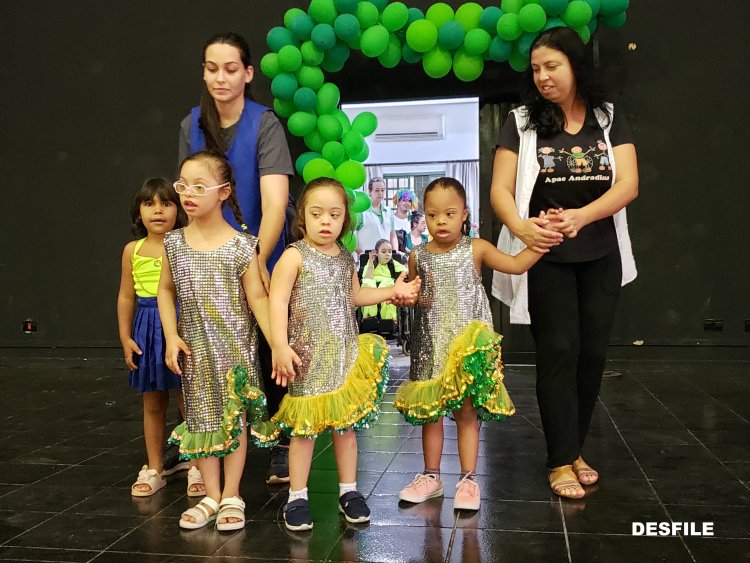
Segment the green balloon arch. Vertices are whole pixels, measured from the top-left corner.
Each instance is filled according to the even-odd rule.
[[[360,50],[366,57],[375,58],[387,69],[402,63],[421,64],[426,76],[440,78],[452,72],[460,80],[469,82],[481,77],[486,63],[507,63],[515,71],[522,72],[528,67],[530,46],[535,37],[544,30],[560,26],[571,27],[587,44],[599,25],[617,29],[625,24],[629,0],[502,0],[499,5],[484,7],[475,2],[468,2],[455,9],[443,2],[434,3],[424,12],[399,1],[381,0],[311,0],[308,9],[293,8],[286,11],[282,26],[275,27],[267,33],[268,53],[261,58],[260,69],[271,81],[275,112],[286,120],[290,134],[303,138],[309,150],[298,157],[295,167],[306,182],[322,176],[335,177],[345,186],[355,223],[361,223],[360,213],[370,207],[368,194],[353,191],[363,186],[366,177],[363,163],[370,153],[366,140],[377,128],[377,117],[369,112],[360,113],[351,121],[339,107],[341,93],[334,83],[326,81],[326,76],[341,71],[353,50]],[[355,233],[348,233],[344,240],[345,246],[352,252],[357,244]]]

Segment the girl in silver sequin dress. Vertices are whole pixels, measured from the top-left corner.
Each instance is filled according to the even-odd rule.
[[[347,194],[340,183],[330,178],[318,178],[307,185],[298,205],[297,228],[302,240],[289,246],[277,264],[272,277],[270,305],[274,375],[281,385],[289,384],[289,390],[273,420],[291,437],[290,454],[290,494],[284,513],[286,527],[296,531],[312,529],[312,524],[307,497],[307,483],[316,435],[333,429],[333,442],[340,482],[340,510],[349,522],[368,522],[371,516],[363,496],[356,489],[357,447],[354,430],[369,425],[377,415],[387,377],[388,349],[382,337],[371,334],[358,335],[354,307],[378,303],[390,299],[408,303],[416,301],[419,279],[407,284],[403,274],[391,288],[360,288],[352,256],[339,241],[351,228]]]
[[[443,416],[449,415],[456,419],[459,455],[462,471],[454,501],[455,509],[476,510],[480,504],[479,486],[474,480],[478,454],[479,432],[478,420],[501,420],[516,412],[503,383],[500,342],[502,337],[494,332],[489,303],[480,275],[482,265],[504,272],[519,274],[529,269],[539,258],[539,254],[526,250],[516,256],[505,255],[485,240],[468,238],[466,195],[463,186],[454,178],[440,178],[430,183],[425,191],[424,205],[431,241],[414,249],[409,258],[410,277],[420,276],[423,288],[416,307],[412,338],[410,380],[398,389],[394,405],[411,424],[421,425],[425,470],[399,493],[400,500],[416,503],[444,494],[440,476],[440,464],[443,446]]]
[[[179,443],[181,458],[198,459],[207,494],[199,504],[183,513],[179,523],[182,528],[196,529],[216,519],[219,531],[244,528],[244,503],[239,495],[239,486],[245,463],[247,444],[246,422],[256,443],[270,446],[278,436],[278,428],[265,421],[265,397],[260,390],[257,362],[257,327],[268,333],[268,302],[258,267],[257,252],[258,239],[248,233],[235,231],[222,217],[222,206],[228,204],[242,225],[235,194],[231,167],[223,154],[206,151],[189,156],[181,166],[180,179],[173,185],[190,220],[188,227],[168,233],[164,240],[166,255],[157,296],[167,344],[166,364],[182,377],[186,411],[185,422],[174,430],[171,441]],[[224,489],[220,489],[220,460],[224,457]],[[179,302],[180,318],[177,324],[175,300]]]

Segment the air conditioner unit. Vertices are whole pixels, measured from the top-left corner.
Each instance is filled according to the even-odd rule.
[[[404,142],[441,140],[445,138],[445,119],[443,114],[429,114],[410,117],[384,116],[379,119],[377,128],[374,134],[375,141],[382,142]]]

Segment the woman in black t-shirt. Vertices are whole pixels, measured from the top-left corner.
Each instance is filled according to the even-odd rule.
[[[620,285],[636,277],[623,208],[638,195],[638,175],[636,154],[624,116],[604,101],[584,45],[575,31],[562,27],[543,31],[532,44],[523,106],[512,112],[498,139],[491,192],[492,205],[505,226],[498,246],[513,254],[525,246],[545,254],[523,280],[496,278],[492,291],[511,307],[511,322],[530,323],[536,346],[537,370],[537,396],[546,440],[550,487],[558,496],[580,498],[586,494],[582,486],[595,483],[600,475],[580,457],[599,391]]]

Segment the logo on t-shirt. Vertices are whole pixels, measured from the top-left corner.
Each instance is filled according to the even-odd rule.
[[[569,181],[592,180],[610,180],[610,174],[600,174],[590,175],[595,169],[599,172],[612,170],[607,145],[603,140],[596,140],[595,146],[582,147],[578,145],[572,147],[568,150],[564,147],[558,149],[551,146],[543,146],[538,148],[538,156],[540,167],[540,174],[550,175],[544,181],[550,183]],[[567,169],[556,169],[564,162]]]

